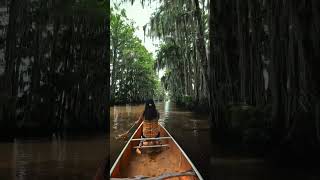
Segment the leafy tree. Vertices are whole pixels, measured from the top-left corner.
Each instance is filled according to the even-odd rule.
[[[155,62],[151,53],[149,53],[143,45],[140,39],[134,35],[134,30],[133,23],[129,23],[124,9],[121,10],[116,6],[111,9],[111,38],[110,36],[111,44],[111,60],[110,64],[111,70],[111,101],[116,104],[131,103],[138,103],[143,102],[145,98],[150,98],[157,95],[158,85],[156,73],[153,68]]]

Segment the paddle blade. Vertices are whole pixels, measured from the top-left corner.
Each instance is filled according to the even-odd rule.
[[[118,135],[116,138],[117,140],[120,139],[124,139],[128,138],[128,132],[126,132],[126,133]]]
[[[141,155],[141,151],[138,147],[136,150],[136,153],[139,155]]]

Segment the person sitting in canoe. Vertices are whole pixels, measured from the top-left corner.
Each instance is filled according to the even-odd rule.
[[[143,122],[143,133],[142,138],[155,138],[160,137],[160,132],[158,123],[159,117],[159,113],[156,108],[154,101],[151,99],[150,99],[146,101],[145,108],[143,112],[135,123],[135,124],[139,124]],[[141,142],[140,145],[152,145],[160,143],[157,141],[143,141],[145,142]],[[137,149],[137,153],[141,154],[141,153],[140,149]]]

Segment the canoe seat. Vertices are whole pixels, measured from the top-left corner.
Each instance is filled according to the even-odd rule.
[[[169,144],[160,144],[162,145],[157,145],[143,146],[136,146],[132,148],[150,148],[163,147],[169,147]]]
[[[141,141],[154,140],[158,140],[169,139],[173,139],[170,137],[160,137],[156,138],[141,138],[131,139],[131,141],[140,141],[143,140]]]

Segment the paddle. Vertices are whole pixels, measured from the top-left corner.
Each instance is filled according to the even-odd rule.
[[[127,138],[127,136],[132,128],[136,125],[139,120],[140,123],[143,115],[144,114],[141,114],[137,122],[136,120],[132,126],[131,126],[129,130],[124,133],[117,136],[116,139],[125,138]]]
[[[130,128],[129,130],[128,130],[124,133],[117,136],[116,139],[121,139],[119,138],[123,139],[128,137],[127,136],[132,128],[137,124],[135,122]]]

